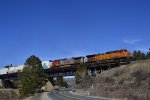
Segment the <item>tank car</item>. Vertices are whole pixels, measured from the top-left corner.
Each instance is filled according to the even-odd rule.
[[[43,70],[44,69],[48,69],[52,67],[52,62],[48,61],[42,61]]]
[[[0,68],[0,75],[7,74],[8,72],[8,68]]]

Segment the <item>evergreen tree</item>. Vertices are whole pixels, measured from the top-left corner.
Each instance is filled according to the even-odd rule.
[[[26,60],[25,65],[25,66],[22,72],[19,72],[19,76],[18,74],[19,80],[19,90],[20,98],[23,98],[30,95],[33,95],[35,91],[37,88],[41,88],[44,84],[45,83],[45,79],[47,78],[45,73],[44,72],[42,67],[42,63],[40,59],[37,57],[33,55],[33,56],[30,57]]]
[[[133,60],[141,60],[145,58],[144,52],[143,54],[141,51],[134,51],[133,54]]]
[[[137,51],[137,56],[136,60],[141,60],[142,59],[142,55],[141,51]]]
[[[63,87],[68,88],[68,85],[65,79],[63,82]]]
[[[137,53],[136,49],[133,53],[133,59],[134,61],[137,60]]]
[[[146,57],[145,53],[141,53],[141,60],[145,60],[146,58]]]
[[[149,57],[150,53],[148,53],[146,54],[140,51],[134,51],[133,54],[133,60],[144,60],[149,58],[150,56]]]
[[[67,89],[68,85],[66,81],[67,80],[64,80],[62,76],[61,77],[57,77],[56,81],[55,82],[56,85],[62,87],[66,87]]]
[[[148,53],[147,51],[146,58],[149,59],[150,59],[150,48]]]

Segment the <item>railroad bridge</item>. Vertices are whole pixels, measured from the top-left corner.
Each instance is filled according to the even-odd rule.
[[[123,64],[127,64],[131,62],[130,61],[132,57],[130,52],[125,49],[121,49],[121,50],[114,51],[103,53],[105,54],[100,54],[88,55],[86,56],[87,60],[88,61],[83,61],[85,60],[84,57],[75,57],[68,59],[64,59],[56,60],[52,61],[52,67],[51,67],[48,69],[44,69],[45,73],[47,73],[50,80],[54,78],[54,77],[67,76],[75,76],[76,71],[78,68],[80,64],[85,64],[87,68],[87,71],[90,76],[96,76],[98,74],[102,73],[102,71],[110,69],[116,67],[118,67]],[[11,74],[6,74],[0,75],[0,79],[3,81],[7,80],[11,80],[18,77],[18,73],[9,73]]]
[[[88,75],[92,76],[93,77],[101,73],[105,70],[108,70],[115,67],[120,67],[118,66],[130,63],[130,60],[126,58],[122,59],[120,59],[106,60],[93,62],[87,63],[84,64],[87,66]],[[60,67],[54,68],[44,69],[45,73],[49,74],[48,75],[48,79],[51,81],[54,79],[52,78],[63,76],[61,77],[68,76],[75,76],[75,73],[77,69],[78,68],[76,67],[80,65],[71,65],[72,66],[64,67]],[[2,87],[7,88],[13,88],[13,79],[17,78],[18,74],[19,73],[9,73],[11,74],[6,74],[0,75],[0,76]]]
[[[88,72],[88,74],[92,76],[96,76],[96,75],[101,73],[102,71],[110,69],[116,67],[120,67],[118,66],[130,63],[130,60],[124,59],[120,60],[120,58],[118,62],[118,60],[114,61],[110,61],[96,62],[86,63],[87,68]],[[77,69],[77,65],[73,65],[69,67],[61,67],[53,69],[52,68],[50,69],[44,69],[44,70],[48,75],[49,78],[57,77],[62,76],[74,76]],[[18,74],[19,73],[9,73],[11,74],[6,74],[0,75],[0,79],[3,80],[7,80],[15,78],[17,78]]]

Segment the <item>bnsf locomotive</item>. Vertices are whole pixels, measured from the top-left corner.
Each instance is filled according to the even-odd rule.
[[[70,67],[72,65],[77,65],[83,63],[84,63],[84,57],[73,57],[75,58],[71,58],[67,59],[68,58],[64,59],[54,60],[52,63],[52,68],[63,67]]]
[[[69,67],[71,66],[80,64],[85,63],[94,63],[99,62],[103,63],[101,62],[107,62],[105,61],[110,62],[118,62],[118,63],[123,61],[124,62],[130,61],[130,59],[132,56],[130,52],[125,49],[121,49],[121,50],[112,51],[101,54],[98,54],[88,55],[85,57],[80,57],[65,59],[54,60],[52,63],[52,66],[50,67],[54,68]]]

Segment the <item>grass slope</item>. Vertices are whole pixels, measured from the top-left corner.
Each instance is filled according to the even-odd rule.
[[[125,65],[115,68],[105,71],[104,72],[93,79],[86,80],[86,82],[81,84],[76,87],[79,89],[83,89],[81,90],[87,91],[93,96],[100,96],[105,97],[118,98],[132,100],[150,100],[150,60],[146,60],[144,61],[140,61],[132,62],[131,64],[127,65]]]

